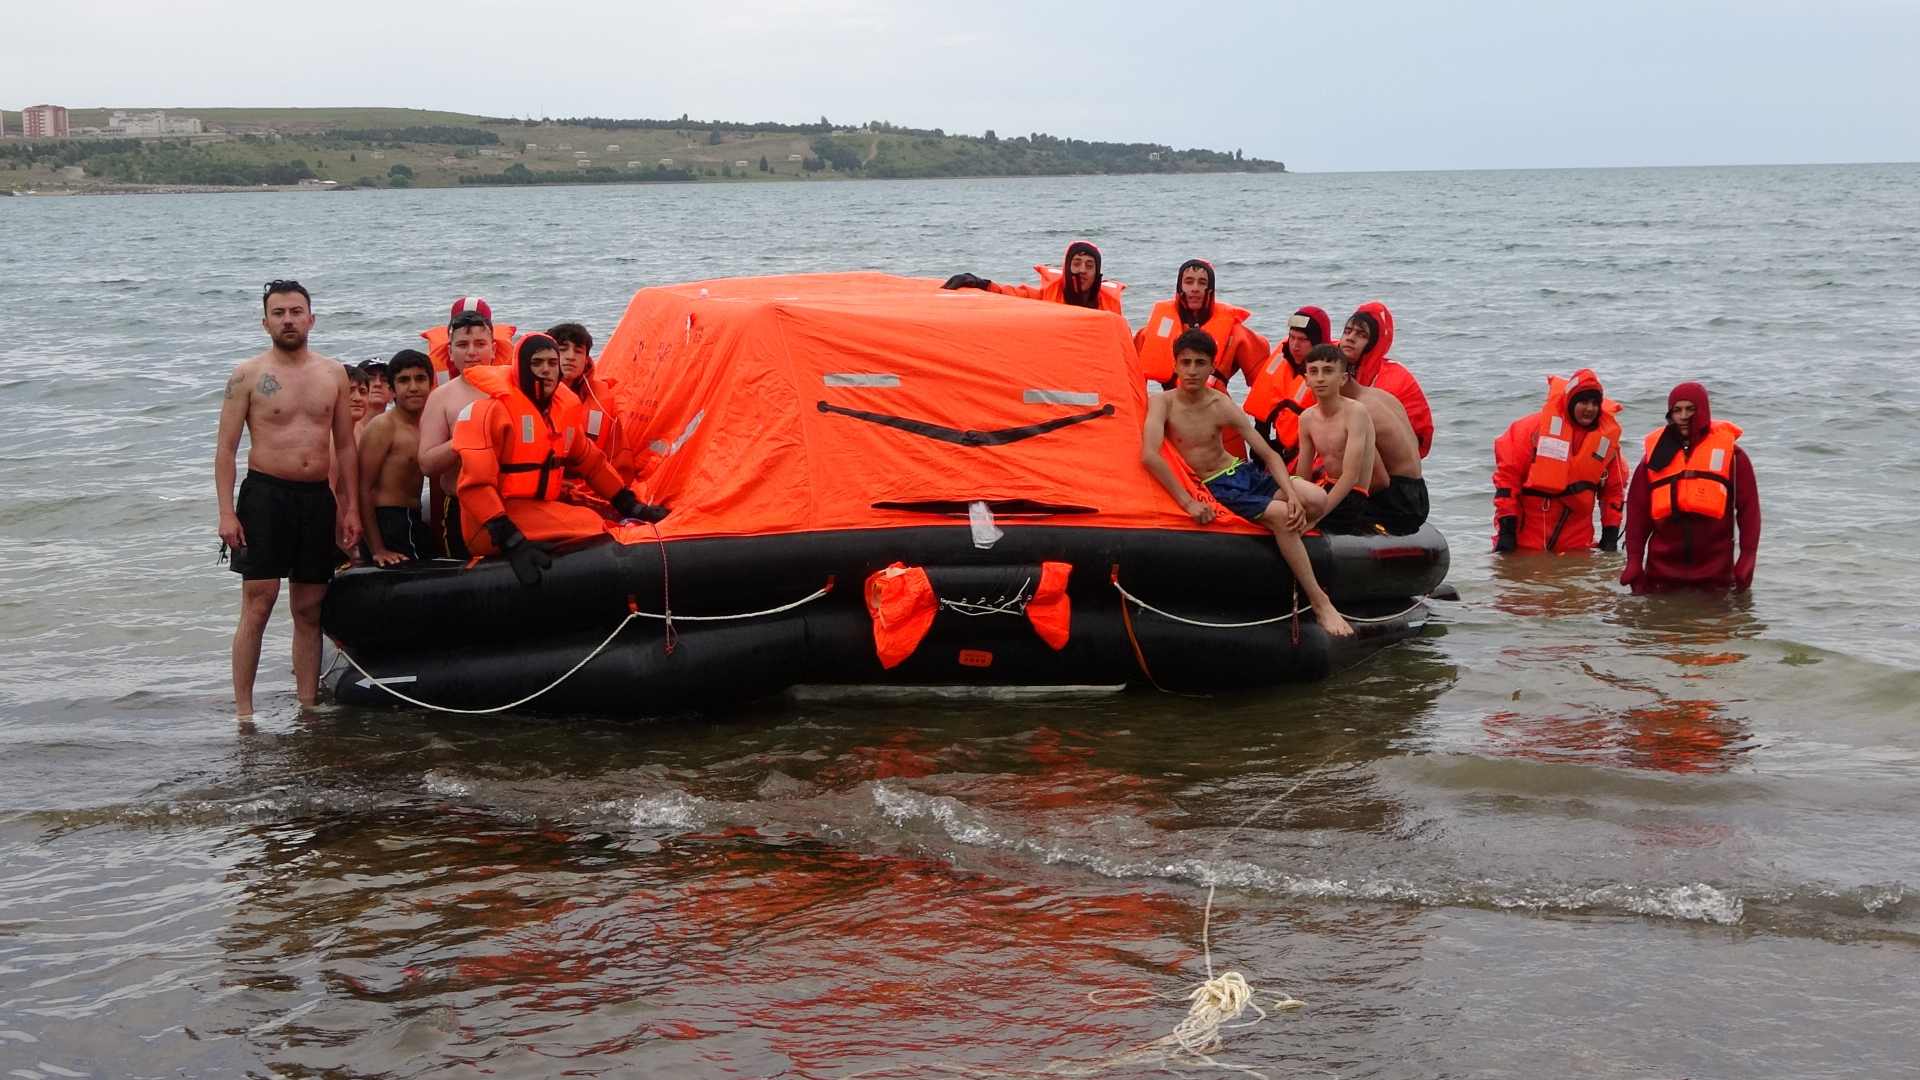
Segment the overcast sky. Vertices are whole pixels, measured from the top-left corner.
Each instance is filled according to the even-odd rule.
[[[645,0],[471,0],[455,5],[325,0],[309,3],[116,0],[11,5],[0,35],[0,106],[408,106],[521,117],[585,115],[859,122],[876,119],[955,132],[1027,132],[1241,150],[1312,171],[1920,160],[1920,0],[1506,0],[1246,3],[821,0],[656,3]]]

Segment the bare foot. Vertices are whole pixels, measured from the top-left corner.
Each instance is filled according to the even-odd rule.
[[[1340,614],[1329,599],[1311,605],[1320,626],[1330,637],[1341,638],[1353,637],[1355,632],[1351,626]]]

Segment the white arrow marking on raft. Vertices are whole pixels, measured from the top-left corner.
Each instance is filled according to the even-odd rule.
[[[375,679],[371,678],[364,678],[358,681],[357,685],[361,688],[370,688],[375,685],[387,686],[417,682],[417,675],[402,675]]]

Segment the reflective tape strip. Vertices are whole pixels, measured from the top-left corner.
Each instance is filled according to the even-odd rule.
[[[523,443],[532,444],[535,440],[535,429],[533,417],[525,414],[522,418],[522,425],[521,436]]]
[[[1603,436],[1599,439],[1595,454],[1595,458],[1605,460],[1611,447],[1610,441],[1607,437]]]
[[[699,427],[704,417],[704,410],[695,414],[681,434],[672,444],[670,450],[677,453],[685,443],[689,440]]]
[[[468,402],[458,413],[456,417],[456,422],[463,422],[470,419],[475,403],[476,402]]]
[[[1023,404],[1095,406],[1099,405],[1099,395],[1095,392],[1081,392],[1030,388],[1023,392],[1022,398]]]
[[[823,376],[824,386],[833,387],[896,388],[902,383],[898,374],[878,373],[828,373]]]
[[[588,437],[597,439],[600,435],[603,417],[603,413],[597,409],[588,411],[587,428]]]
[[[1548,435],[1557,436],[1561,435],[1563,428],[1563,420],[1559,415],[1550,417]]]
[[[1173,322],[1170,317],[1163,316],[1159,321],[1156,327],[1155,336],[1164,338],[1170,337],[1172,333]]]
[[[1723,471],[1726,457],[1726,453],[1724,449],[1720,448],[1715,448],[1710,455],[1709,470],[1718,473]]]

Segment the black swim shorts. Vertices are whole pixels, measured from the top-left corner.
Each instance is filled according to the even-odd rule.
[[[1323,516],[1315,527],[1320,533],[1328,535],[1338,534],[1345,535],[1372,534],[1376,532],[1368,506],[1369,496],[1356,488],[1350,490],[1340,503]],[[1323,487],[1327,487],[1330,494],[1330,487],[1323,482]]]
[[[231,569],[247,580],[274,580],[285,578],[297,584],[328,584],[341,558],[335,544],[337,506],[327,481],[291,481],[250,469],[242,480],[234,508],[247,543],[231,552]]]
[[[383,506],[375,508],[375,520],[384,546],[390,551],[416,561],[430,557],[431,544],[428,532],[417,507],[398,507]]]
[[[1389,487],[1370,496],[1369,509],[1373,519],[1391,535],[1407,535],[1419,530],[1429,516],[1429,492],[1423,479],[1393,476]]]

